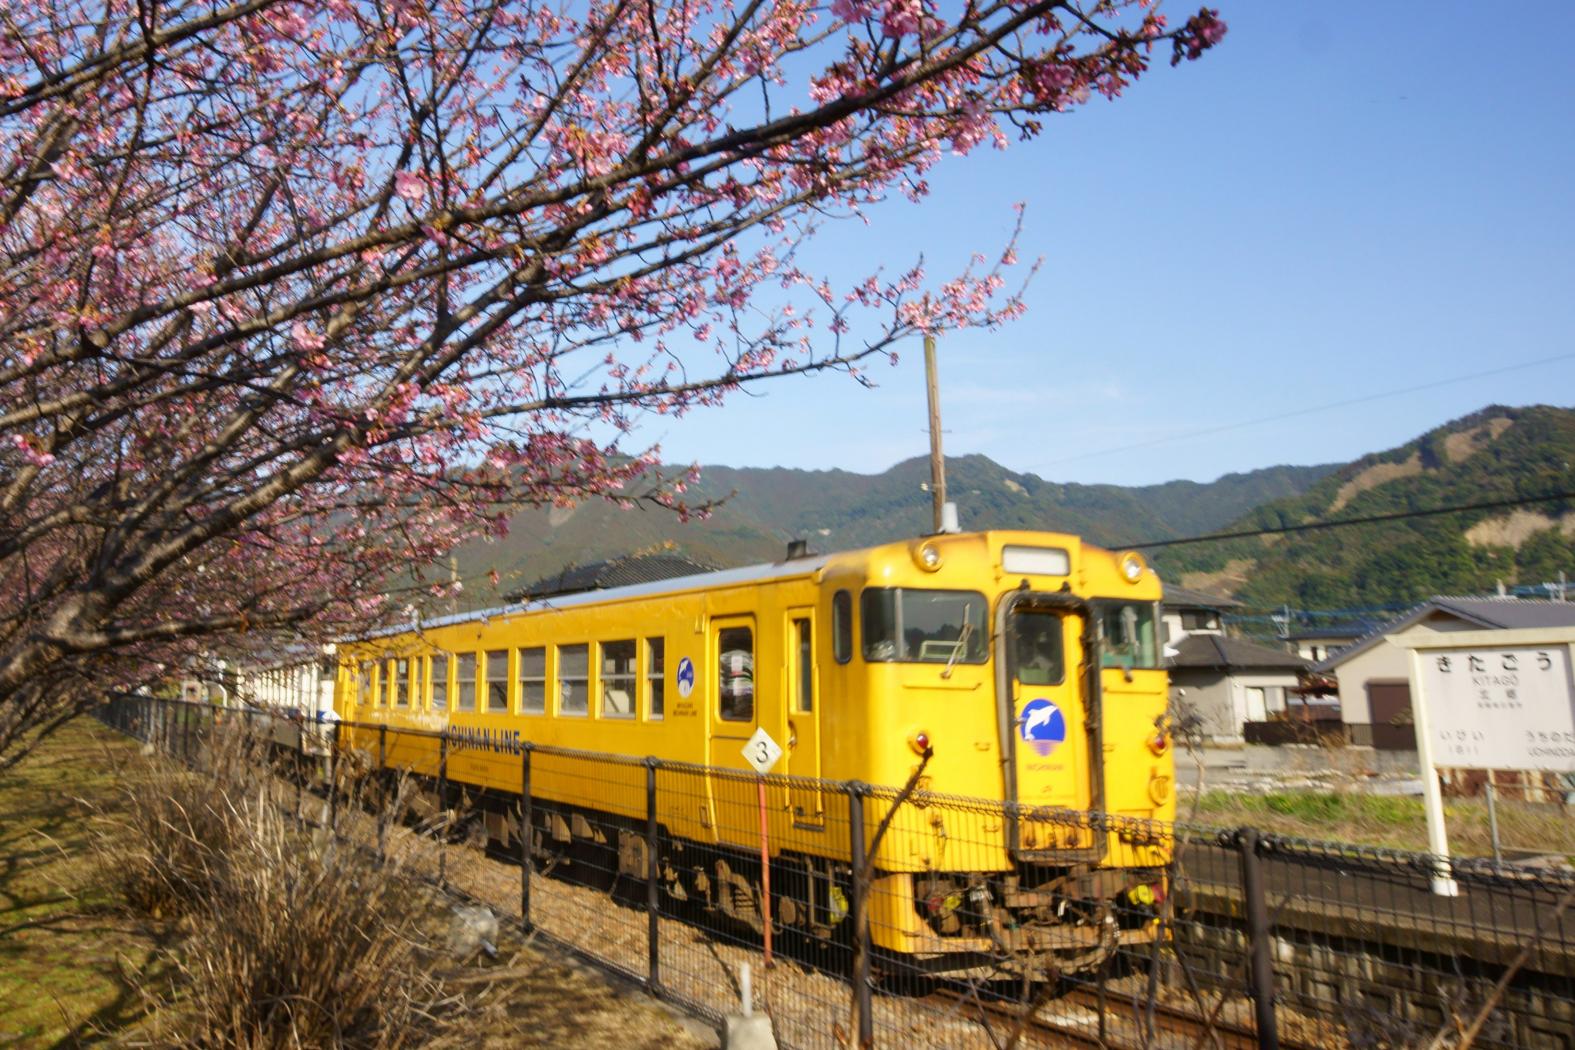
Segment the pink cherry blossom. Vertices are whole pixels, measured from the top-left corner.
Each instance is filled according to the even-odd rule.
[[[631,5],[612,0],[337,0],[225,5],[111,4],[101,0],[11,0],[0,40],[0,770],[34,730],[90,701],[95,688],[135,687],[215,650],[271,644],[282,631],[326,638],[397,618],[406,604],[452,594],[443,557],[458,543],[504,529],[510,508],[607,500],[705,518],[688,473],[668,474],[652,451],[620,444],[646,413],[678,419],[774,376],[833,372],[866,381],[864,369],[922,331],[1000,325],[1021,314],[1023,274],[1013,244],[987,244],[963,272],[936,274],[905,260],[837,282],[805,264],[811,239],[846,236],[848,258],[868,241],[861,226],[884,200],[930,194],[929,170],[946,155],[1033,138],[1094,93],[1115,97],[1149,69],[1150,50],[1170,40],[1175,61],[1197,58],[1224,38],[1225,23],[1207,7],[1172,30],[1145,0],[1101,0],[1074,21],[1060,4],[941,5],[920,0],[833,0],[829,9],[811,0],[659,0]],[[498,598],[486,575],[468,582],[467,601]]]

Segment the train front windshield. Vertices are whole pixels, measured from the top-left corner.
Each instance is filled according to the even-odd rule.
[[[986,661],[989,632],[986,625],[987,606],[984,597],[976,592],[903,588],[865,588],[862,597],[863,653],[868,662],[962,663],[978,664]]]

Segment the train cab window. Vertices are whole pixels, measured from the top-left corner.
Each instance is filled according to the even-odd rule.
[[[545,648],[539,646],[518,649],[518,668],[521,711],[528,714],[544,714],[546,710],[546,661]]]
[[[491,650],[486,652],[486,679],[487,711],[495,713],[508,711],[509,654],[507,650]]]
[[[359,706],[370,706],[373,701],[373,679],[374,675],[372,662],[363,661],[358,665],[357,682],[357,701]]]
[[[959,663],[982,664],[987,658],[988,631],[985,624],[986,604],[982,594],[963,591],[893,588],[866,588],[861,597],[864,659],[874,662]]]
[[[589,644],[581,644],[557,646],[559,688],[558,714],[568,716],[584,716],[588,714]]]
[[[795,709],[802,713],[811,713],[814,708],[814,677],[811,621],[807,617],[792,620],[790,644],[793,648],[792,682],[795,699]]]
[[[1064,631],[1062,617],[1049,613],[1016,613],[1010,620],[1013,672],[1017,681],[1026,685],[1056,685],[1061,683],[1065,676]]]
[[[833,596],[832,611],[833,657],[840,664],[847,664],[851,658],[853,646],[853,621],[852,600],[850,592],[846,590],[837,590]]]
[[[461,653],[456,655],[456,709],[460,711],[474,711],[476,704],[477,657],[475,653]]]
[[[718,631],[719,669],[719,717],[729,721],[754,721],[753,643],[752,629],[748,627],[728,627]]]
[[[635,717],[636,677],[636,642],[632,639],[600,643],[599,647],[601,656],[600,671],[601,715],[605,718],[631,718]]]
[[[449,660],[447,653],[437,653],[429,657],[430,680],[430,702],[433,710],[443,710],[447,707]]]
[[[664,718],[665,648],[665,638],[646,638],[646,679],[648,691],[648,718],[652,720],[660,720]]]
[[[1152,603],[1112,603],[1103,607],[1099,614],[1103,630],[1101,661],[1103,667],[1118,667],[1128,669],[1153,669],[1159,667],[1159,649],[1156,644],[1155,609]]]

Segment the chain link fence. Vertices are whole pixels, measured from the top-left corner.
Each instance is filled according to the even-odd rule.
[[[102,721],[200,770],[215,723],[233,719],[267,739],[298,815],[385,856],[395,850],[462,900],[483,903],[564,949],[628,977],[715,1024],[739,1009],[746,963],[753,1009],[769,1014],[780,1046],[823,1047],[1388,1048],[1575,1049],[1575,872],[1459,860],[1220,828],[1027,807],[849,782],[807,780],[370,724],[310,723],[275,712],[118,696],[100,710]],[[1025,865],[998,871],[1008,821],[1026,843],[1091,858],[1083,865]],[[763,815],[785,820],[787,798],[800,802],[797,830],[813,835],[814,850],[761,849]],[[1452,898],[1432,893],[1433,879],[1447,870],[1458,890]],[[460,755],[469,776],[449,776]],[[494,790],[475,786],[478,769]]]

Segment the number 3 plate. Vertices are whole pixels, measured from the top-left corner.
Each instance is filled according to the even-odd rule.
[[[763,775],[769,772],[784,752],[763,727],[757,729],[742,749],[743,756],[756,771]]]

